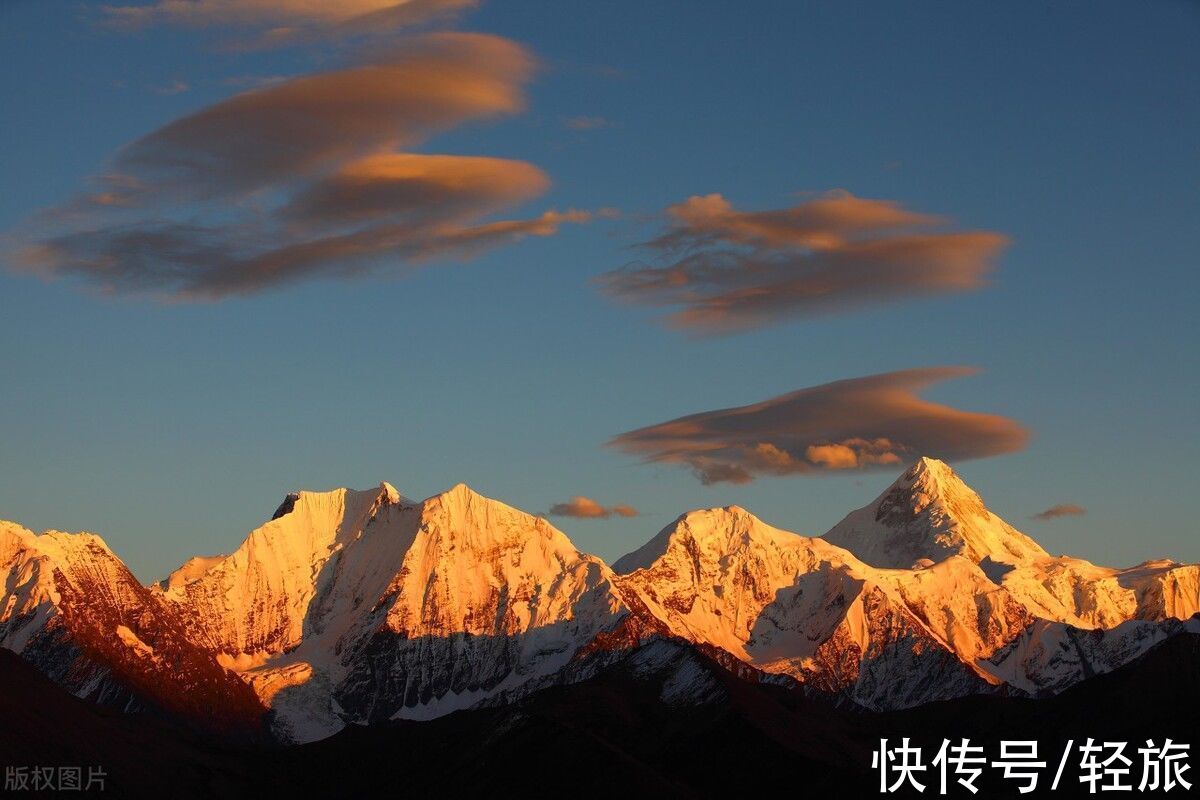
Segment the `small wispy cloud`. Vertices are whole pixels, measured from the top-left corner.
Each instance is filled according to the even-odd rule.
[[[284,82],[288,80],[289,76],[273,75],[241,75],[227,78],[223,81],[224,85],[235,88],[248,89],[257,89],[276,85]]]
[[[608,119],[600,116],[576,116],[563,119],[564,126],[571,130],[582,131],[593,130],[608,127],[612,124]]]
[[[604,506],[592,499],[585,496],[576,496],[566,502],[553,504],[547,514],[549,516],[565,517],[583,519],[605,519],[615,516],[630,518],[638,516],[639,512],[631,506],[623,504]]]
[[[162,86],[152,87],[152,91],[161,95],[174,95],[184,93],[190,89],[190,85],[186,82],[182,80],[176,79],[169,84]]]
[[[1069,516],[1081,516],[1086,514],[1086,509],[1080,505],[1067,503],[1054,505],[1041,512],[1034,514],[1031,518],[1039,520],[1048,520],[1060,517]]]

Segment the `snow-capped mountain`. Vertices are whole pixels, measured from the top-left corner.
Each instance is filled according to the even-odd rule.
[[[852,552],[864,561],[876,566],[901,568],[940,562],[956,555],[978,564],[991,580],[1005,588],[1035,616],[1087,629],[1115,627],[1131,619],[1149,620],[1186,619],[1200,611],[1200,565],[1186,565],[1167,560],[1149,561],[1128,569],[1105,568],[1077,558],[1051,556],[1031,539],[986,509],[982,499],[959,478],[948,465],[933,459],[921,458],[872,503],[851,513],[822,537]]]
[[[232,555],[197,566],[191,562],[167,579],[158,594],[184,618],[194,640],[209,646],[221,662],[239,671],[273,712],[277,731],[291,740],[309,740],[331,734],[346,723],[437,716],[558,672],[596,633],[613,628],[627,611],[611,585],[612,571],[597,558],[578,552],[564,535],[545,521],[479,495],[462,484],[417,504],[405,499],[386,483],[371,491],[302,492],[290,497],[271,520],[253,532]]]
[[[738,506],[688,512],[612,567],[582,552],[546,520],[489,499],[462,485],[417,503],[385,483],[369,491],[295,492],[230,555],[192,558],[159,584],[143,588],[99,539],[88,534],[33,534],[15,525],[0,526],[0,569],[8,574],[0,604],[0,646],[17,651],[76,694],[134,707],[149,706],[193,714],[211,706],[230,719],[247,719],[266,706],[274,733],[288,741],[312,741],[352,723],[431,718],[468,707],[507,704],[548,685],[584,680],[654,643],[671,642],[670,654],[693,648],[744,679],[773,681],[882,711],[978,693],[1051,694],[1126,663],[1200,621],[1186,621],[1200,609],[1200,567],[1159,560],[1121,571],[1051,554],[987,510],[980,497],[941,462],[922,458],[871,504],[850,514],[824,537],[807,537],[772,527]],[[672,701],[686,702],[688,682],[680,677]]]
[[[1176,621],[1189,619],[1200,611],[1200,565],[1184,565],[1168,560],[1151,561],[1126,569],[1104,568],[1078,558],[1052,556],[1029,538],[986,509],[981,499],[944,462],[922,457],[872,503],[851,513],[823,538],[846,547],[865,560],[883,566],[896,566],[913,559],[911,574],[934,572],[953,562],[973,562],[988,580],[1027,612],[1028,623],[1017,637],[1001,634],[1005,647],[977,650],[974,664],[1008,687],[1033,694],[1056,691],[1129,662],[1180,629]],[[979,589],[963,593],[960,582],[953,596],[983,596]],[[971,654],[960,647],[956,652],[965,659]],[[964,613],[952,614],[951,620],[962,620]],[[908,593],[915,599],[926,592]]]
[[[0,597],[0,647],[15,651],[76,695],[125,710],[154,710],[182,716],[203,726],[223,730],[253,730],[265,710],[240,678],[220,666],[209,651],[190,642],[179,619],[137,580],[97,535],[51,531],[38,535],[12,523],[0,522],[0,570],[5,592]]]
[[[819,538],[804,537],[771,527],[737,506],[686,513],[645,546],[616,562],[621,588],[638,596],[649,611],[681,639],[717,646],[765,672],[785,674],[824,691],[841,692],[869,708],[896,708],[988,690],[1000,682],[974,664],[976,659],[993,654],[1034,620],[1025,610],[970,562],[956,557],[927,570],[880,570],[864,564],[852,554]]]
[[[851,551],[865,562],[877,567],[905,569],[926,561],[939,562],[953,555],[962,556],[978,564],[985,561],[1007,565],[1024,564],[1049,555],[1037,543],[988,511],[981,498],[960,479],[947,464],[930,458],[920,458],[872,503],[849,514],[822,537],[829,542]]]

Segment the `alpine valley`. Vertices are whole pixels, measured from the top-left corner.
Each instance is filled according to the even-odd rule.
[[[870,763],[870,741],[880,730],[918,734],[950,720],[992,730],[1036,731],[1136,685],[1144,698],[1165,697],[1153,710],[1157,725],[1174,713],[1171,696],[1186,704],[1200,665],[1200,566],[1156,559],[1122,570],[1053,554],[990,512],[947,464],[925,457],[910,467],[877,500],[845,517],[821,538],[772,527],[737,505],[687,512],[612,566],[579,550],[545,519],[458,487],[413,502],[385,483],[369,491],[295,492],[230,555],[193,558],[159,583],[143,587],[99,537],[88,533],[34,532],[0,522],[0,646],[22,658],[0,660],[9,701],[0,709],[6,731],[22,711],[9,687],[23,686],[30,703],[58,704],[75,729],[124,750],[102,754],[116,768],[139,760],[128,753],[174,747],[173,756],[215,797],[250,790],[238,747],[271,754],[259,761],[312,787],[324,780],[311,765],[363,754],[406,775],[409,794],[436,789],[433,772],[459,775],[465,786],[506,786],[497,776],[505,759],[552,759],[561,748],[591,753],[586,767],[661,787],[666,796],[704,795],[717,788],[700,772],[713,757],[743,758],[780,751],[843,786]],[[430,749],[427,735],[490,755],[468,767]],[[131,797],[162,777],[129,766]],[[345,796],[372,796],[393,783],[363,783]],[[73,745],[62,733],[45,735],[67,751]],[[1112,724],[1130,724],[1148,701]]]

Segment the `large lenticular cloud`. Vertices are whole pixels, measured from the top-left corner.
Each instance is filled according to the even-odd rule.
[[[1023,449],[1029,435],[1018,423],[1001,416],[964,411],[922,399],[917,393],[931,384],[976,372],[965,367],[936,367],[900,371],[834,382],[800,390],[746,406],[699,413],[620,434],[609,444],[651,462],[688,465],[704,484],[723,482],[745,483],[764,475],[809,475],[856,469],[890,468],[923,455],[951,461],[991,456]]]
[[[24,232],[16,261],[25,269],[45,275],[77,277],[105,291],[207,299],[253,292],[304,278],[356,275],[379,269],[396,269],[436,258],[463,258],[523,236],[551,236],[563,222],[584,221],[586,213],[548,211],[528,219],[490,218],[542,194],[550,183],[535,165],[508,159],[407,152],[436,133],[473,121],[512,114],[523,108],[522,88],[535,66],[532,58],[520,45],[492,35],[445,33],[409,39],[371,62],[295,79],[235,96],[170,123],[123,148],[95,191],[39,218]]]

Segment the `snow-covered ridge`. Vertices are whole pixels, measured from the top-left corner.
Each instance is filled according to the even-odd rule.
[[[852,513],[823,537],[803,536],[770,526],[738,505],[687,512],[612,567],[578,549],[553,524],[458,485],[422,501],[407,500],[387,482],[367,491],[294,492],[229,555],[191,558],[161,583],[141,588],[97,536],[34,533],[0,523],[0,570],[9,576],[0,603],[0,645],[37,658],[62,618],[92,644],[80,655],[105,691],[117,691],[125,673],[113,678],[114,659],[152,673],[174,647],[187,648],[205,681],[232,674],[271,710],[276,733],[295,742],[320,738],[346,725],[399,717],[422,719],[482,703],[505,702],[553,682],[579,679],[612,653],[666,637],[725,655],[732,662],[881,709],[1000,689],[1029,694],[1052,692],[1131,660],[1178,630],[1200,607],[1200,567],[1156,560],[1123,571],[1051,554],[996,516],[947,465],[922,458],[870,505]],[[96,695],[97,687],[75,686],[78,693]]]

